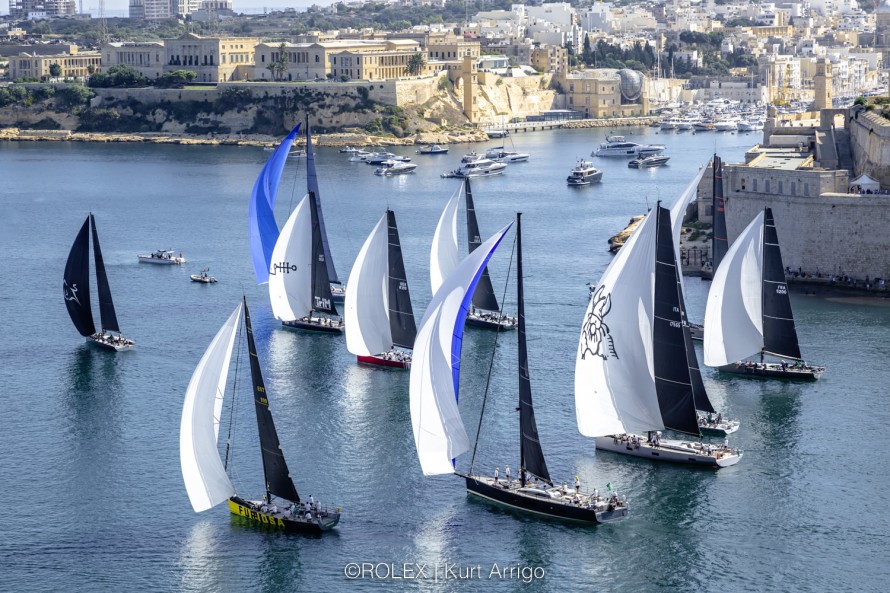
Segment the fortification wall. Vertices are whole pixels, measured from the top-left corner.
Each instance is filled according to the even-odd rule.
[[[849,122],[850,138],[854,163],[854,172],[857,177],[864,173],[879,181],[884,188],[890,187],[890,121],[877,114],[864,111],[857,111]]]

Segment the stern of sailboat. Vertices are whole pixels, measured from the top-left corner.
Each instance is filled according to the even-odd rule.
[[[270,528],[283,530],[289,533],[303,533],[318,534],[331,529],[338,524],[340,517],[339,510],[335,512],[322,511],[321,516],[306,520],[301,513],[292,514],[282,509],[274,513],[268,510],[264,511],[260,510],[263,505],[262,501],[249,501],[234,495],[227,501],[231,514],[259,523]]]
[[[344,321],[337,319],[311,317],[288,321],[282,321],[283,326],[293,329],[308,332],[334,334],[342,334],[345,329]]]

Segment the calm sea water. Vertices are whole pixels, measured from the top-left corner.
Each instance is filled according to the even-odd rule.
[[[741,380],[706,372],[706,383],[717,406],[743,422],[733,442],[746,450],[741,464],[715,473],[595,454],[592,441],[580,436],[575,425],[571,374],[588,281],[596,281],[609,261],[606,239],[660,198],[670,203],[715,148],[731,163],[759,139],[752,135],[666,135],[639,128],[626,134],[669,144],[670,166],[652,171],[629,170],[623,160],[597,160],[605,175],[602,185],[571,189],[563,182],[577,157],[587,156],[606,130],[516,135],[516,148],[533,154],[530,163],[511,165],[505,176],[473,183],[482,232],[490,234],[523,212],[532,383],[542,441],[553,478],[602,489],[611,481],[632,501],[632,518],[618,525],[584,528],[517,515],[469,499],[459,478],[422,476],[413,445],[408,405],[408,374],[358,367],[341,337],[301,335],[284,329],[272,318],[266,288],[254,285],[248,252],[246,215],[249,190],[268,153],[253,148],[43,143],[0,143],[0,195],[3,219],[0,300],[6,338],[0,342],[0,480],[7,508],[0,526],[0,590],[304,591],[379,590],[481,591],[770,591],[885,590],[888,570],[890,462],[882,446],[890,415],[887,404],[890,311],[885,304],[793,296],[802,347],[810,360],[829,366],[824,379],[811,385]],[[317,539],[266,532],[231,516],[224,507],[195,515],[182,485],[177,451],[183,393],[198,359],[243,293],[248,299],[279,434],[300,494],[342,506],[343,520],[335,532]],[[429,244],[441,209],[459,182],[438,178],[468,147],[454,146],[449,156],[419,157],[416,175],[384,179],[332,150],[319,151],[321,190],[334,260],[344,280],[362,243],[387,206],[396,211],[415,310],[419,319],[430,297],[428,274]],[[61,297],[61,274],[72,240],[88,211],[94,211],[121,326],[139,344],[135,351],[116,355],[87,347],[69,322]],[[484,471],[518,465],[515,334],[506,334],[498,343],[476,465]],[[240,494],[257,497],[262,491],[261,467],[249,390],[238,392],[234,430],[234,482]],[[410,563],[479,567],[480,578],[440,581],[347,580],[343,570],[349,562]],[[463,351],[461,406],[468,429],[474,433],[495,335],[468,329]],[[293,160],[283,182],[276,213],[282,223],[305,189],[305,161]],[[188,266],[166,268],[137,264],[135,254],[166,247],[184,251]],[[543,567],[544,577],[526,585],[514,578],[488,578],[494,567]],[[692,278],[687,283],[691,318],[701,319],[708,284]],[[490,266],[499,292],[503,288],[512,240],[505,242]],[[208,266],[221,282],[211,287],[190,283],[187,275]],[[515,309],[513,283],[507,290],[507,310]]]

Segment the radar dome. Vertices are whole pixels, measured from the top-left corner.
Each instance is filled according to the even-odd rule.
[[[637,101],[642,94],[644,78],[643,74],[638,71],[630,69],[620,69],[617,73],[620,78],[619,88],[622,96],[625,100],[630,102]]]

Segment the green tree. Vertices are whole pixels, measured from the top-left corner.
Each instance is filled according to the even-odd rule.
[[[585,64],[589,66],[593,65],[595,62],[595,57],[591,47],[590,40],[589,36],[585,34],[582,52],[582,59]]]
[[[49,71],[51,76],[53,77],[57,77],[61,76],[62,72],[62,69],[60,65],[56,63],[54,63],[50,65]]]
[[[425,63],[424,55],[420,52],[416,52],[410,57],[406,66],[407,72],[410,75],[419,75],[423,70]]]
[[[279,45],[277,54],[270,64],[266,68],[271,72],[273,80],[283,80],[285,75],[287,72],[287,44],[283,42]]]
[[[123,65],[111,66],[105,73],[98,73],[91,76],[89,82],[89,86],[95,88],[123,88],[144,87],[149,85],[149,80],[137,70],[131,67]]]
[[[163,88],[182,88],[188,83],[192,81],[196,78],[196,72],[185,70],[179,70],[167,73],[166,73],[156,78],[152,82],[156,87]]]

